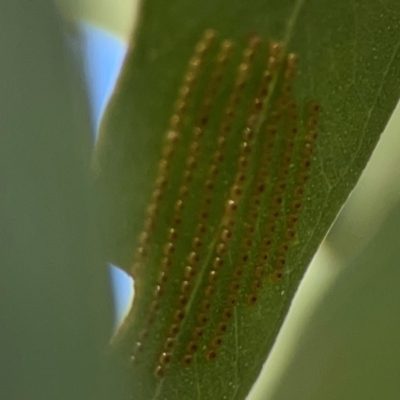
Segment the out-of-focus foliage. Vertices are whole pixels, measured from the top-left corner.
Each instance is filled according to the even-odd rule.
[[[88,21],[100,26],[127,40],[128,37],[132,30],[133,24],[136,18],[137,10],[138,0],[55,0],[65,15],[70,18],[75,19],[79,19]]]
[[[103,353],[112,329],[112,305],[108,274],[99,244],[95,218],[97,209],[90,172],[91,142],[92,137],[83,85],[68,45],[61,22],[50,0],[1,0],[0,6],[0,233],[0,398],[6,400],[88,400],[110,399],[108,381],[113,375],[109,370]]]

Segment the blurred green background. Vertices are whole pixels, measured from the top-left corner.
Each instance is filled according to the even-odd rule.
[[[400,398],[400,321],[399,317],[400,293],[398,289],[400,279],[400,170],[398,166],[400,162],[400,106],[391,119],[363,175],[314,259],[303,281],[271,355],[257,383],[249,396],[250,400],[384,399],[388,400]],[[127,41],[134,26],[138,2],[134,0],[57,0],[59,7],[68,19],[88,21]]]
[[[55,0],[59,7],[67,18],[74,20],[83,20],[88,21],[96,25],[100,26],[127,41],[137,14],[138,0]]]

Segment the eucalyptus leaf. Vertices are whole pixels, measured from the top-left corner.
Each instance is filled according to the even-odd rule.
[[[93,165],[95,169],[106,209],[103,220],[104,243],[109,259],[134,276],[136,294],[132,310],[113,341],[112,350],[124,368],[132,369],[132,395],[145,399],[242,399],[246,397],[270,350],[306,268],[362,171],[398,99],[400,78],[400,44],[396,35],[400,19],[400,6],[397,2],[299,1],[180,1],[173,4],[150,0],[142,4],[138,25],[118,83],[103,120]],[[246,73],[240,78],[241,64]]]

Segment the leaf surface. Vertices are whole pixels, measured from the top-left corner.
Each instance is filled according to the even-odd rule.
[[[251,388],[274,341],[304,271],[364,167],[398,99],[400,75],[400,43],[396,35],[400,18],[400,5],[394,1],[249,1],[180,1],[169,4],[149,0],[143,3],[138,27],[116,89],[103,120],[94,164],[107,209],[104,218],[105,243],[110,259],[136,278],[136,298],[129,316],[113,342],[113,347],[125,368],[132,368],[132,393],[144,399],[243,399]]]

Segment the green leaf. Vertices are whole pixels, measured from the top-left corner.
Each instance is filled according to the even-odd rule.
[[[0,306],[1,334],[0,398],[41,400],[50,399],[99,400],[108,392],[111,378],[103,352],[112,331],[112,301],[108,273],[102,254],[93,211],[96,207],[90,163],[92,150],[92,136],[84,90],[65,40],[65,29],[50,0],[5,0],[0,3],[0,51],[2,59],[0,66],[0,189],[1,202],[0,249],[0,275],[1,297]]]
[[[395,34],[400,18],[400,6],[394,1],[378,2],[278,1],[182,1],[169,5],[150,0],[143,4],[135,38],[102,124],[94,165],[107,211],[104,216],[105,245],[110,259],[135,277],[136,296],[132,310],[113,342],[113,349],[125,367],[132,368],[132,393],[144,399],[224,399],[244,399],[258,374],[276,337],[304,271],[364,167],[398,99],[400,78],[400,44]],[[247,46],[257,47],[252,57]]]

